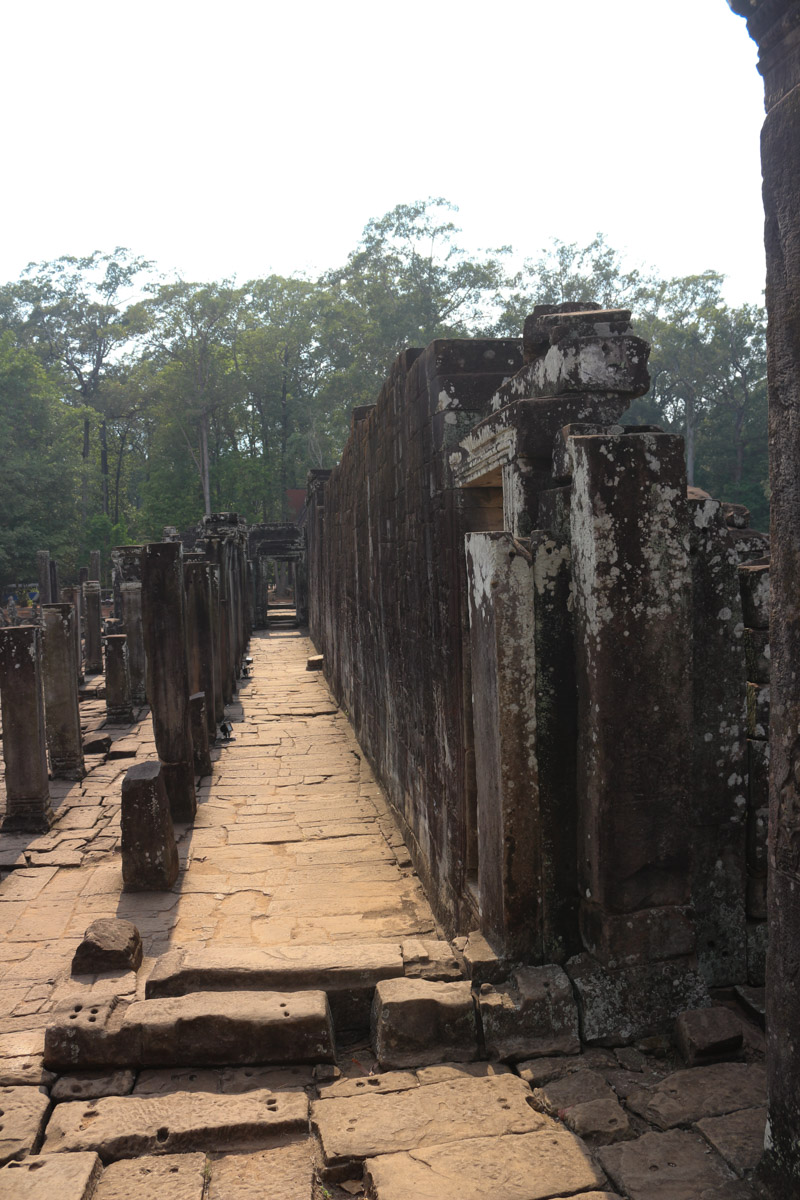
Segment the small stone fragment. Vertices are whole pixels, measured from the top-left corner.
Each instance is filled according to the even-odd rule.
[[[380,981],[376,987],[371,1020],[373,1049],[381,1066],[388,1069],[419,1066],[450,1060],[469,1060],[478,1056],[476,1021],[470,985],[468,981],[443,983],[417,979],[403,978]]]
[[[97,1195],[95,1188],[102,1171],[100,1159],[93,1151],[66,1155],[29,1155],[20,1161],[10,1162],[0,1170],[0,1195],[5,1200],[53,1200],[54,1195],[60,1200],[91,1200]]]
[[[321,671],[323,668],[323,655],[308,656],[306,667],[306,671]]]
[[[115,918],[102,918],[93,922],[88,928],[72,960],[71,974],[95,974],[106,971],[129,970],[137,971],[142,962],[143,950],[141,937],[135,925],[127,920]]]
[[[584,1103],[577,1104],[566,1110],[563,1119],[568,1128],[589,1145],[599,1145],[610,1144],[631,1138],[635,1136],[627,1115],[615,1097],[595,1099]]]
[[[677,1046],[685,1063],[690,1067],[722,1058],[735,1056],[743,1047],[743,1031],[741,1023],[734,1013],[721,1005],[711,1008],[688,1011],[678,1015],[675,1032]]]

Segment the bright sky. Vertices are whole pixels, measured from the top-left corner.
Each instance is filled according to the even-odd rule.
[[[368,219],[403,203],[440,194],[458,205],[463,244],[472,250],[510,243],[520,256],[534,256],[553,237],[584,244],[602,230],[612,245],[670,275],[712,268],[726,273],[731,302],[760,301],[764,271],[759,151],[764,96],[753,43],[724,0],[616,0],[610,5],[591,0],[410,0],[388,5],[375,0],[159,1],[40,0],[4,5],[0,73],[5,176],[0,193],[0,282],[14,278],[28,262],[124,245],[194,280],[320,270],[344,261]]]

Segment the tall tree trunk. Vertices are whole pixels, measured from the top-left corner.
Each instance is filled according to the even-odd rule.
[[[281,485],[281,510],[284,520],[288,519],[289,513],[287,490],[288,486],[287,463],[288,433],[289,422],[288,409],[288,344],[283,350],[283,365],[281,395],[281,469],[280,473]]]
[[[82,523],[85,527],[88,517],[88,479],[90,444],[90,423],[88,417],[84,417],[83,430],[82,466],[81,479],[81,511]]]
[[[99,431],[100,447],[101,480],[102,488],[102,500],[103,514],[109,516],[109,475],[107,429],[107,423],[104,417],[100,423]]]
[[[694,396],[690,393],[685,400],[685,427],[686,447],[687,481],[688,486],[694,486],[696,414]]]
[[[201,417],[200,430],[201,474],[205,513],[206,517],[211,515],[210,471],[209,454],[209,417],[207,411],[204,411]]]
[[[127,435],[129,426],[126,426],[121,435],[119,451],[117,457],[115,476],[114,499],[114,523],[116,526],[119,522],[119,499],[121,472],[123,456],[126,444]]]

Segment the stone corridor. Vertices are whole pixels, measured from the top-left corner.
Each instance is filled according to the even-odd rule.
[[[320,671],[306,670],[315,648],[301,632],[289,627],[253,634],[251,672],[227,711],[235,738],[214,750],[213,774],[198,787],[198,811],[192,826],[176,826],[182,871],[173,890],[123,892],[119,843],[121,778],[133,763],[157,757],[146,711],[133,727],[105,726],[99,679],[88,682],[81,707],[88,772],[83,782],[50,784],[57,820],[48,835],[0,835],[0,1193],[4,1200],[60,1195],[61,1200],[163,1200],[306,1200],[364,1194],[379,1200],[447,1200],[629,1197],[639,1200],[747,1200],[749,1172],[760,1154],[764,1122],[763,1037],[757,1023],[724,996],[705,1025],[684,1029],[683,1060],[664,1038],[615,1050],[596,1047],[509,1064],[487,1061],[459,951],[444,941],[382,794]],[[171,1066],[127,1065],[124,1053],[100,1070],[47,1070],[43,1063],[45,1028],[78,1016],[113,1026],[115,1007],[162,998],[167,1044],[183,1047]],[[100,918],[125,918],[140,931],[145,956],[138,970],[71,975],[71,961],[89,925]],[[423,1051],[377,1055],[368,1033],[369,1003],[378,980],[388,1009],[392,981],[431,980],[443,989],[435,1000],[406,996],[406,1022]],[[189,1027],[201,995],[224,1042],[226,1018],[276,1047],[261,1060],[253,1046],[237,1046],[229,1057]],[[309,1051],[302,995],[319,997],[326,990],[333,1013],[336,1043]],[[474,977],[475,991],[491,996],[492,984]]]

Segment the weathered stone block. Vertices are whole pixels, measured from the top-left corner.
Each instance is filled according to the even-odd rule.
[[[697,1134],[676,1130],[669,1133],[649,1133],[635,1140],[600,1149],[596,1154],[614,1184],[633,1200],[697,1200],[707,1195],[714,1200],[738,1200],[734,1190],[736,1177],[722,1160],[709,1153],[707,1143]]]
[[[654,1125],[664,1130],[680,1125],[688,1124],[706,1117],[723,1115],[740,1109],[758,1107],[764,1103],[766,1096],[766,1071],[760,1064],[723,1062],[672,1073],[652,1089],[643,1089],[630,1093],[627,1098],[628,1107]]]
[[[302,1091],[273,1092],[262,1090],[239,1096],[217,1096],[204,1093],[176,1093],[162,1098],[110,1097],[87,1103],[82,1102],[58,1104],[48,1126],[44,1147],[45,1153],[95,1150],[105,1163],[146,1154],[164,1154],[195,1151],[212,1152],[262,1143],[268,1138],[307,1132],[308,1100]]]
[[[504,1200],[543,1200],[547,1197],[570,1194],[580,1190],[582,1200],[615,1200],[610,1196],[593,1192],[587,1195],[584,1188],[603,1185],[603,1177],[578,1139],[554,1124],[550,1129],[541,1132],[493,1137],[468,1138],[442,1145],[366,1159],[364,1174],[369,1196],[379,1200],[408,1200],[408,1196],[435,1197],[439,1200],[486,1200],[487,1189]]]
[[[135,1076],[132,1070],[77,1072],[61,1075],[50,1090],[51,1099],[56,1102],[98,1099],[103,1097],[128,1095],[133,1090]]]
[[[565,968],[574,986],[577,996],[582,1041],[605,1045],[622,1045],[671,1027],[678,1014],[686,1009],[707,1006],[709,999],[706,984],[697,972],[679,960],[611,971],[604,968],[591,955],[583,954],[570,960]]]
[[[21,1159],[35,1151],[38,1147],[47,1115],[50,1109],[50,1100],[44,1091],[32,1086],[9,1086],[0,1088],[0,1106],[2,1113],[0,1120],[0,1165],[15,1159]]]
[[[382,981],[376,986],[371,1023],[373,1049],[382,1068],[398,1068],[424,1065],[451,1060],[469,1060],[475,1058],[478,1053],[476,1019],[470,984],[466,981],[443,983],[417,979],[406,978]]]
[[[652,961],[685,958],[694,952],[696,938],[693,914],[689,909],[676,906],[643,909],[637,912],[621,915],[610,914],[587,901],[581,906],[580,927],[584,947],[609,969],[647,964]]]
[[[272,1195],[283,1200],[312,1200],[314,1181],[312,1150],[307,1139],[292,1145],[281,1146],[248,1154],[233,1154],[216,1159],[211,1168],[208,1200],[264,1200]]]
[[[512,985],[484,986],[480,991],[479,1002],[486,1049],[489,1056],[509,1061],[556,1054],[572,1055],[581,1052],[578,1031],[578,1014],[569,979],[563,970],[555,965],[537,968],[523,968],[516,971]]]
[[[200,1152],[187,1154],[169,1154],[149,1155],[113,1162],[105,1168],[93,1200],[163,1200],[202,1200],[206,1179],[206,1155]]]
[[[82,942],[77,949],[73,958],[71,969],[72,974],[92,974],[108,971],[136,971],[141,965],[143,952],[141,936],[135,925],[127,920],[115,918],[102,918],[93,922],[87,929]]]
[[[422,978],[430,981],[445,982],[463,978],[462,972],[449,944],[444,941],[408,939],[401,944],[404,975],[409,978]]]
[[[690,1067],[718,1059],[736,1057],[743,1047],[743,1029],[740,1021],[730,1009],[719,1006],[679,1013],[675,1028],[675,1039],[684,1062]]]
[[[366,1157],[460,1142],[473,1137],[477,1128],[485,1140],[512,1133],[517,1137],[539,1130],[554,1135],[557,1130],[550,1119],[529,1106],[530,1091],[524,1082],[511,1074],[477,1079],[460,1079],[395,1093],[317,1101],[311,1108],[311,1125],[320,1139],[324,1175],[330,1178],[347,1178],[355,1163]]]
[[[126,890],[167,890],[174,884],[179,872],[179,863],[170,806],[164,782],[161,763],[149,761],[139,764],[129,769],[122,783],[121,826],[121,843],[123,878]]]
[[[463,948],[463,956],[467,975],[474,983],[495,982],[503,977],[505,970],[494,948],[480,931],[475,930],[469,933]]]
[[[767,1110],[764,1106],[737,1111],[720,1117],[709,1117],[697,1122],[697,1128],[739,1176],[743,1176],[756,1168],[763,1153]]]
[[[3,831],[46,832],[54,820],[50,804],[41,673],[41,633],[37,626],[23,626],[0,629],[0,704],[3,721],[3,757],[5,766],[6,812],[3,822]]]
[[[123,634],[113,634],[105,637],[105,671],[107,719],[109,724],[129,725],[133,723],[134,717],[128,655],[127,637]]]
[[[0,1194],[6,1200],[50,1200],[57,1195],[60,1200],[97,1200],[96,1187],[102,1171],[101,1161],[94,1151],[63,1156],[31,1154],[20,1161],[10,1162],[0,1170]]]

